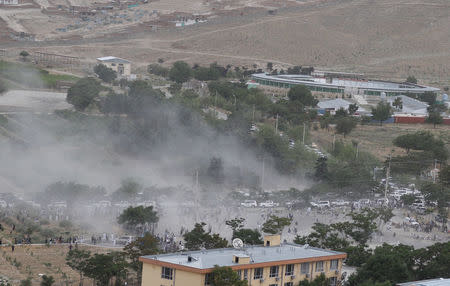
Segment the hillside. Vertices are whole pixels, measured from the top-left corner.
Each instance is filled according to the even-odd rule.
[[[42,42],[40,47],[32,49],[40,52],[43,48],[48,52],[77,56],[89,62],[102,55],[111,55],[121,56],[133,61],[136,65],[143,66],[162,57],[167,63],[180,59],[195,63],[208,63],[216,61],[223,64],[250,65],[256,63],[263,67],[269,61],[279,64],[276,69],[293,64],[312,65],[323,68],[363,72],[375,77],[404,79],[406,75],[413,74],[421,80],[445,86],[450,70],[446,63],[450,62],[450,53],[448,49],[450,45],[450,2],[443,0],[419,1],[401,0],[393,2],[388,0],[339,0],[333,1],[288,2],[287,8],[279,7],[274,16],[267,13],[268,5],[263,8],[246,8],[240,13],[223,10],[205,24],[189,26],[182,29],[173,28],[149,32],[148,26],[137,27],[133,26],[122,27],[122,31],[110,35],[96,36],[93,30],[82,35],[86,38],[97,37],[86,41],[82,44],[78,41]],[[24,45],[24,43],[17,43],[13,45]]]

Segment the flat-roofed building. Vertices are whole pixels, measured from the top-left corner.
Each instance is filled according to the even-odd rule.
[[[242,280],[248,280],[248,285],[269,286],[293,286],[305,279],[312,280],[323,273],[329,280],[331,285],[338,285],[342,275],[342,261],[347,257],[345,253],[311,247],[307,245],[287,244],[289,243],[280,244],[280,237],[270,236],[264,238],[265,246],[251,246],[240,249],[229,248],[225,249],[216,249],[157,255],[144,256],[139,259],[143,264],[142,286],[202,286],[211,284],[211,275],[215,265],[230,267],[235,270]]]
[[[131,74],[131,62],[127,60],[116,57],[110,56],[106,56],[108,57],[101,57],[96,59],[99,64],[103,64],[109,68],[110,68],[116,72],[118,77],[129,77]]]
[[[446,286],[450,285],[450,279],[438,278],[437,279],[433,279],[417,281],[402,283],[397,284],[397,286]]]
[[[365,79],[360,74],[321,72],[314,72],[313,75],[284,74],[274,75],[263,73],[252,74],[250,84],[258,83],[260,88],[267,89],[277,93],[282,93],[288,89],[296,85],[304,85],[314,93],[324,94],[337,96],[345,94],[351,95],[374,96],[396,96],[408,94],[422,94],[427,92],[434,93],[438,93],[441,89],[417,84]]]

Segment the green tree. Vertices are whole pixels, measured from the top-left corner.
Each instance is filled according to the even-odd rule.
[[[196,223],[193,230],[184,234],[183,236],[185,241],[185,247],[190,250],[197,250],[203,248],[210,249],[227,247],[228,243],[226,239],[222,238],[217,234],[211,234],[203,229],[207,225],[203,222],[201,223]]]
[[[221,158],[217,157],[212,157],[214,158],[211,158],[209,166],[207,172],[208,175],[212,180],[215,184],[221,184],[223,183],[225,178],[224,171],[223,163]]]
[[[336,131],[339,135],[340,134],[344,135],[344,139],[356,126],[356,122],[353,118],[347,117],[342,117],[344,118],[339,118],[336,123]]]
[[[317,180],[322,181],[326,181],[329,179],[329,175],[327,163],[327,157],[324,157],[322,156],[318,158],[316,162],[315,169],[314,178]]]
[[[246,244],[251,245],[255,245],[262,244],[263,242],[261,234],[258,230],[254,229],[253,229],[244,228],[233,231],[233,234],[232,239],[239,238]]]
[[[21,51],[19,55],[21,56],[23,61],[26,61],[28,56],[29,56],[29,53],[27,51],[23,50],[24,51]]]
[[[290,225],[292,221],[292,219],[283,217],[279,217],[274,215],[271,215],[266,221],[263,225],[262,230],[263,232],[271,234],[281,234],[281,233],[285,227]]]
[[[139,193],[143,190],[143,186],[131,178],[126,178],[128,179],[124,179],[121,183],[121,186],[114,192],[113,192],[111,196],[113,201],[123,201],[132,200],[136,199]]]
[[[337,110],[336,109],[335,117],[338,118],[344,117],[348,116],[348,111],[342,107],[340,108]]]
[[[324,273],[321,273],[320,275],[316,277],[311,281],[305,279],[299,282],[298,286],[329,286],[330,284],[329,279],[327,279]]]
[[[442,185],[446,187],[450,187],[450,165],[446,165],[442,167],[439,174],[439,180]]]
[[[147,71],[152,74],[158,75],[163,77],[167,77],[169,73],[169,69],[158,64],[151,64],[147,67]]]
[[[288,98],[292,101],[298,101],[304,105],[305,106],[309,106],[313,107],[317,105],[318,101],[311,93],[311,92],[306,86],[302,85],[296,85],[292,87],[291,87],[288,93]]]
[[[239,230],[244,227],[245,218],[241,218],[243,217],[239,218],[235,218],[230,220],[228,220],[224,223],[228,226],[230,226],[233,231]]]
[[[405,206],[410,206],[414,203],[416,199],[415,195],[411,194],[405,194],[407,195],[403,195],[401,198],[402,201]]]
[[[130,206],[121,213],[118,218],[118,223],[125,226],[130,229],[135,229],[139,226],[143,226],[146,224],[152,224],[157,223],[159,219],[157,215],[157,212],[153,210],[153,206],[145,207],[141,206],[135,207]]]
[[[169,78],[173,81],[177,82],[178,83],[183,83],[187,81],[192,77],[192,73],[193,73],[191,68],[186,62],[182,61],[178,61],[173,64],[173,65],[169,72]]]
[[[76,109],[80,111],[84,111],[94,100],[98,95],[101,89],[101,86],[98,81],[92,78],[84,78],[77,81],[73,86],[69,88],[67,95],[66,101],[73,105]]]
[[[120,285],[122,280],[126,278],[128,264],[125,257],[125,254],[121,252],[113,252],[106,254],[94,254],[87,262],[86,272],[86,276],[91,278],[95,280],[97,286],[108,286],[112,278],[116,277],[116,284]]]
[[[52,286],[55,282],[54,278],[52,277],[54,276],[50,276],[44,275],[42,276],[42,280],[40,284],[42,286]]]
[[[350,115],[354,115],[357,111],[359,108],[359,106],[355,103],[351,104],[350,104],[348,108],[348,111]]]
[[[241,280],[237,273],[230,267],[226,267],[226,266],[221,267],[217,265],[215,265],[213,270],[210,275],[210,281],[212,286],[247,286],[248,282],[245,280]]]
[[[443,118],[440,113],[441,112],[434,111],[429,113],[427,119],[426,117],[426,122],[431,123],[432,123],[434,128],[436,128],[436,125],[442,124],[443,122]]]
[[[26,278],[28,279],[21,280],[19,285],[22,286],[32,286],[32,282],[31,277]]]
[[[131,269],[135,271],[137,275],[138,281],[140,284],[142,277],[142,262],[139,261],[139,257],[147,255],[157,254],[160,250],[159,249],[159,240],[151,234],[147,233],[142,237],[140,237],[132,242],[126,245],[123,250],[130,262],[129,264]]]
[[[349,277],[349,286],[359,285],[366,281],[370,281],[382,283],[382,282],[389,281],[394,284],[411,280],[414,274],[413,272],[414,262],[413,257],[414,251],[414,247],[404,245],[392,246],[384,243],[382,246],[376,248],[373,255],[357,270],[356,274]]]
[[[372,109],[372,115],[373,119],[379,121],[381,126],[383,121],[387,120],[392,114],[392,110],[391,105],[387,102],[379,102],[375,108],[373,106]]]
[[[396,97],[392,104],[397,110],[402,110],[403,106],[402,98],[400,97]]]
[[[103,64],[99,64],[94,67],[94,73],[103,81],[107,83],[110,83],[114,81],[117,77],[117,73],[112,69]]]
[[[80,276],[80,284],[78,285],[82,286],[83,284],[83,277],[87,271],[86,266],[87,268],[87,261],[90,259],[91,255],[90,251],[85,250],[81,250],[76,248],[69,251],[66,257],[66,264],[74,270],[78,272]]]
[[[414,259],[416,267],[416,274],[418,279],[430,279],[438,277],[447,277],[450,272],[450,242],[443,243],[436,243],[428,247],[416,250],[414,254]]]
[[[408,83],[417,84],[417,79],[412,75],[411,75],[407,77],[406,82]]]
[[[448,156],[448,152],[443,141],[440,139],[434,137],[434,135],[427,131],[419,131],[415,133],[402,135],[395,138],[393,142],[395,146],[406,149],[407,152],[412,149],[413,150],[427,151],[430,153],[431,159],[438,159],[442,161],[446,160]]]
[[[5,93],[8,89],[6,83],[2,80],[0,78],[0,94]]]

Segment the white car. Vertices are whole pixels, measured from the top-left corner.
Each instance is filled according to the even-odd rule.
[[[331,205],[336,206],[346,206],[351,204],[349,203],[351,202],[342,200],[339,200],[331,202]]]
[[[261,202],[259,205],[262,207],[274,207],[278,205],[279,204],[272,202],[274,201],[267,201],[265,202]]]
[[[379,198],[381,199],[377,199],[376,203],[379,205],[387,205],[389,204],[389,200],[386,198]]]
[[[122,236],[115,240],[115,244],[124,245],[126,245],[134,241],[135,239],[135,237],[133,236]]]
[[[316,206],[316,207],[321,208],[330,207],[331,205],[329,201],[318,201],[316,204],[315,202]]]
[[[257,207],[258,204],[257,203],[255,200],[246,200],[243,202],[241,202],[241,206],[248,207]]]
[[[370,204],[370,200],[368,199],[360,199],[359,202],[361,205],[369,205]]]

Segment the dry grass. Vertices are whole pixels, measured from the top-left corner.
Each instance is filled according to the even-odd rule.
[[[128,27],[127,36],[133,35],[133,39],[125,39],[121,33],[103,43],[79,44],[75,43],[44,46],[45,51],[78,56],[90,61],[101,55],[117,55],[131,60],[137,65],[145,65],[163,57],[168,63],[181,59],[193,63],[209,63],[215,61],[223,64],[248,65],[255,63],[262,67],[269,61],[273,61],[278,69],[291,64],[312,65],[325,68],[364,72],[374,77],[403,79],[409,74],[413,74],[424,82],[433,83],[444,86],[450,73],[450,53],[448,49],[450,45],[450,25],[447,18],[450,13],[450,3],[445,0],[416,1],[404,0],[393,1],[389,0],[355,0],[311,1],[305,4],[304,1],[286,2],[289,7],[280,9],[276,15],[267,15],[264,9],[256,8],[242,10],[243,14],[226,11],[232,8],[263,5],[267,8],[271,6],[282,6],[280,1],[223,1],[221,8],[214,11],[219,17],[205,24],[166,31],[150,32],[148,27]],[[193,6],[182,0],[149,3],[149,8],[160,5],[168,5],[175,11],[188,11]],[[218,2],[210,1],[201,3],[196,1],[203,12],[205,6],[212,10]],[[96,31],[88,32],[84,31],[83,37],[93,37]],[[57,21],[57,16],[51,21]],[[105,26],[104,31],[109,32]]]
[[[392,149],[394,150],[393,154],[396,155],[405,154],[404,150],[393,146],[392,142],[397,136],[424,130],[428,130],[440,138],[447,144],[447,147],[450,151],[450,126],[439,126],[433,129],[432,125],[408,124],[384,124],[383,126],[369,125],[359,125],[345,138],[341,135],[336,135],[336,140],[343,140],[344,142],[351,143],[355,141],[359,142],[360,150],[368,152],[372,154],[380,160],[384,161],[389,155]],[[331,149],[334,133],[334,131],[320,130],[311,131],[312,142],[313,141],[324,149]]]
[[[31,277],[34,285],[39,285],[41,279],[39,274],[50,275],[54,277],[57,284],[66,280],[70,282],[74,285],[77,285],[79,281],[79,274],[66,265],[65,258],[69,249],[67,245],[54,245],[50,246],[40,245],[28,245],[20,246],[15,247],[14,253],[9,246],[0,247],[0,274],[7,276],[14,285],[18,285],[21,280]],[[80,248],[89,250],[93,253],[104,253],[112,251],[111,249],[86,246],[79,246]]]

